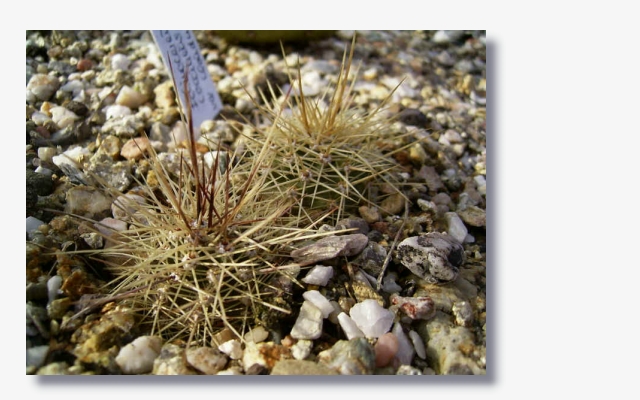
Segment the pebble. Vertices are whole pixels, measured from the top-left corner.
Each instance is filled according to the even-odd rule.
[[[101,132],[108,135],[113,135],[120,137],[130,138],[136,136],[144,130],[144,123],[135,115],[127,115],[120,118],[112,118],[107,120],[101,128]]]
[[[373,223],[377,222],[381,220],[381,215],[379,211],[376,207],[372,207],[366,206],[362,205],[364,206],[360,206],[358,210],[361,217],[368,223]]]
[[[60,288],[62,285],[62,277],[58,275],[53,275],[47,282],[48,298],[48,302],[50,303],[56,299],[60,293]]]
[[[467,224],[471,226],[480,227],[486,227],[486,211],[476,206],[468,206],[462,210],[458,210],[457,213],[462,220]]]
[[[323,318],[323,312],[320,310],[309,301],[305,300],[302,305],[297,319],[291,331],[291,336],[296,339],[307,339],[311,340],[319,338],[322,334]]]
[[[468,327],[472,325],[474,315],[473,314],[473,310],[469,302],[465,301],[460,301],[454,303],[452,307],[452,312],[455,319],[456,325]]]
[[[318,291],[316,290],[310,290],[303,293],[303,298],[311,303],[321,311],[323,318],[328,318],[331,313],[334,309],[329,300]]]
[[[396,357],[401,365],[411,365],[414,355],[414,349],[413,345],[404,332],[402,326],[399,322],[395,322],[392,332],[397,337],[398,341],[398,349]]]
[[[139,107],[146,102],[146,97],[139,92],[126,85],[121,88],[119,93],[115,101],[116,104],[127,107],[130,109],[135,109]]]
[[[340,256],[352,256],[361,252],[368,243],[368,237],[363,234],[351,234],[339,236],[330,236],[320,239],[315,243],[293,251],[292,250],[291,255],[295,261],[303,266],[334,258]]]
[[[175,95],[173,91],[173,83],[169,80],[159,85],[154,88],[155,99],[155,103],[159,108],[163,109],[167,109],[171,107],[175,106]]]
[[[410,237],[402,241],[398,246],[397,252],[399,261],[412,272],[419,277],[435,283],[443,283],[452,281],[458,276],[459,268],[464,263],[464,251],[462,246],[456,238],[436,232],[432,232],[422,236],[418,236]]]
[[[399,307],[399,309],[413,320],[420,319],[426,320],[432,318],[435,314],[436,310],[434,302],[430,297],[404,297],[397,295],[392,295],[390,298],[392,304]]]
[[[154,361],[159,354],[162,347],[162,339],[157,336],[142,336],[137,338],[132,342],[121,348],[115,360],[118,365],[124,374],[145,374],[151,372],[154,366]]]
[[[131,217],[142,205],[146,204],[146,199],[143,197],[133,193],[129,193],[122,195],[118,196],[111,206],[111,210],[113,218],[119,220],[127,222],[131,222]]]
[[[339,374],[335,371],[322,364],[311,361],[303,360],[280,360],[275,365],[270,375],[337,375]]]
[[[364,334],[358,327],[351,317],[348,316],[345,312],[341,312],[337,318],[342,329],[346,336],[350,340],[359,337],[364,337]]]
[[[417,356],[424,360],[425,358],[426,360],[426,351],[425,347],[424,342],[420,336],[416,331],[410,329],[409,333],[409,337],[411,340]]]
[[[139,160],[143,158],[145,154],[149,152],[151,145],[150,141],[145,137],[139,137],[137,138],[129,139],[122,147],[120,154],[122,157],[128,160]]]
[[[26,233],[32,233],[37,230],[40,226],[44,225],[44,222],[34,217],[30,216],[26,218]]]
[[[298,340],[291,348],[291,352],[294,359],[299,360],[303,360],[307,358],[311,353],[313,346],[313,341],[309,340]]]
[[[104,111],[106,119],[109,120],[123,117],[132,115],[132,109],[122,104],[116,104],[105,107]]]
[[[27,101],[31,103],[38,101],[36,100],[44,101],[48,100],[56,92],[60,85],[60,83],[57,77],[43,74],[34,74],[26,85],[27,95]]]
[[[105,236],[111,236],[115,232],[120,232],[124,231],[128,228],[128,224],[124,221],[117,219],[107,217],[94,224],[94,226],[99,232]]]
[[[185,350],[178,345],[167,343],[162,347],[159,355],[154,359],[152,373],[154,375],[196,375],[197,373],[186,365]]]
[[[78,146],[66,151],[62,154],[52,157],[52,161],[56,166],[62,170],[64,174],[72,180],[72,182],[80,184],[86,184],[87,179],[84,173],[80,167],[82,161],[90,156],[92,154],[86,149]]]
[[[396,215],[400,214],[404,211],[406,200],[404,196],[398,192],[387,197],[381,202],[380,207],[384,214],[389,215]]]
[[[65,212],[71,214],[79,215],[88,218],[96,220],[107,217],[110,213],[111,209],[112,199],[105,195],[99,190],[93,187],[83,186],[76,186],[67,191],[66,196]]]
[[[385,248],[376,242],[370,241],[362,251],[352,262],[352,264],[361,268],[370,274],[377,276],[382,272],[382,267],[387,256],[387,252]]]
[[[394,319],[394,315],[390,310],[383,308],[376,300],[368,299],[354,305],[350,311],[350,316],[360,330],[364,333],[367,338],[377,338],[389,331]]]
[[[338,341],[328,350],[323,351],[318,354],[318,361],[326,366],[342,375],[368,375],[373,373],[375,366],[375,352],[372,345],[364,338],[355,338],[347,341],[343,340]]]
[[[225,354],[226,354],[233,360],[241,359],[243,355],[243,351],[241,343],[235,339],[230,340],[226,341],[218,346],[218,349]]]
[[[245,334],[243,338],[244,338],[245,342],[252,342],[257,343],[262,342],[267,339],[269,334],[267,330],[262,326],[258,325]]]
[[[79,118],[76,114],[64,107],[57,106],[50,109],[51,114],[53,122],[61,129],[63,129],[71,125]]]
[[[401,365],[398,369],[396,373],[396,375],[423,375],[422,370],[421,372],[418,368],[408,365]]]
[[[374,346],[374,350],[376,355],[376,367],[383,367],[388,365],[394,358],[398,352],[399,344],[397,337],[392,333],[388,332],[381,336],[378,340]]]
[[[464,32],[459,30],[440,30],[435,32],[431,39],[431,41],[437,44],[446,44],[458,41],[464,34]]]
[[[114,70],[127,70],[131,64],[131,60],[125,55],[121,54],[114,54],[111,58],[111,68]]]
[[[198,347],[196,348],[190,348],[186,350],[186,359],[189,365],[206,375],[214,375],[223,370],[226,365],[228,360],[225,354],[216,349],[208,347]]]
[[[49,345],[43,345],[39,346],[36,346],[26,349],[26,366],[31,367],[40,368],[44,364],[47,355],[49,351]]]
[[[465,225],[456,212],[448,212],[444,214],[445,222],[447,226],[447,231],[448,235],[449,235],[457,240],[463,244],[468,233],[468,231]]]
[[[317,265],[312,268],[302,280],[304,282],[311,285],[326,286],[329,281],[333,276],[333,268],[330,266]]]
[[[418,176],[423,179],[428,188],[431,193],[436,193],[444,189],[445,186],[435,168],[427,165],[423,165],[418,172]]]
[[[287,359],[291,359],[291,355],[290,350],[282,345],[275,344],[274,342],[263,342],[259,343],[247,342],[245,348],[242,360],[246,374],[256,374],[251,371],[259,371],[263,369],[270,371],[279,360]]]

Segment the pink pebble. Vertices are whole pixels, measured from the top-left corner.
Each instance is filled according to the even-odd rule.
[[[375,354],[376,358],[376,367],[383,367],[387,365],[392,361],[395,356],[397,352],[399,347],[399,343],[397,338],[394,333],[389,332],[380,336],[374,347]]]

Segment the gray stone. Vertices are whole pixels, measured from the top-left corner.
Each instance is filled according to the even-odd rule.
[[[336,371],[323,364],[305,360],[280,360],[275,365],[270,375],[339,375]]]
[[[340,256],[352,256],[361,252],[368,243],[368,239],[366,235],[360,234],[349,234],[351,235],[334,236],[330,236],[319,240],[315,243],[293,251],[292,250],[291,255],[294,261],[302,265],[308,265]]]
[[[432,232],[422,236],[410,237],[404,240],[398,245],[397,256],[400,262],[412,272],[422,278],[434,283],[440,283],[449,282],[453,280],[458,276],[459,268],[464,262],[464,251],[462,245],[454,237],[436,232]]]
[[[226,365],[228,360],[226,355],[217,349],[206,347],[199,347],[197,348],[189,348],[186,352],[186,360],[192,367],[207,375],[214,375],[223,370]]]
[[[333,370],[343,375],[367,375],[372,374],[375,368],[375,352],[373,346],[364,338],[356,338],[351,340],[341,340],[335,343],[331,349],[323,351],[318,355],[318,361]]]
[[[158,357],[154,360],[152,372],[153,375],[196,375],[196,372],[188,367],[185,361],[184,350],[179,346],[173,344],[167,343],[162,348]]]
[[[455,238],[458,242],[463,243],[468,233],[468,231],[466,227],[456,212],[447,212],[444,216],[445,221],[448,227],[447,232],[450,236]]]

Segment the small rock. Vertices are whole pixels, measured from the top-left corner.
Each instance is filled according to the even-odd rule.
[[[162,338],[155,336],[142,336],[137,338],[132,342],[121,348],[115,360],[118,365],[124,374],[145,374],[151,372],[153,368],[154,361],[159,354],[162,347]]]
[[[93,187],[83,186],[76,186],[67,191],[66,196],[65,213],[83,216],[94,220],[103,218],[110,214],[112,200],[97,189]]]
[[[145,137],[140,137],[138,138],[130,139],[123,145],[120,153],[122,157],[128,160],[138,160],[142,159],[144,155],[148,152],[151,147],[150,141]]]
[[[297,319],[291,331],[291,337],[298,339],[307,339],[311,340],[319,338],[322,334],[323,314],[320,310],[309,301],[305,300],[302,305]]]
[[[441,179],[434,167],[423,165],[419,171],[418,176],[423,179],[428,188],[431,193],[436,193],[444,188],[444,184]]]
[[[136,211],[140,209],[142,205],[146,204],[146,199],[143,197],[133,193],[128,193],[118,197],[113,203],[111,207],[112,216],[116,219],[127,222],[131,221],[131,217]]]
[[[371,224],[380,221],[381,217],[381,215],[378,209],[374,207],[370,207],[362,205],[358,210],[361,216],[367,223]]]
[[[49,345],[40,345],[42,346],[37,346],[26,349],[26,366],[31,367],[40,368],[44,363],[47,355],[49,351]]]
[[[416,126],[422,128],[427,126],[428,122],[429,122],[427,118],[420,110],[412,108],[406,108],[399,113],[398,120],[408,125]]]
[[[318,240],[315,244],[309,245],[291,252],[294,261],[302,265],[307,265],[334,258],[340,256],[352,256],[361,252],[368,242],[367,236],[362,234],[349,234],[351,235],[331,236]]]
[[[131,64],[131,60],[125,55],[121,54],[114,54],[111,58],[111,68],[114,70],[127,70]]]
[[[52,107],[50,111],[51,113],[53,122],[61,129],[63,129],[71,125],[79,118],[76,114],[64,107],[58,106],[56,107]]]
[[[189,348],[186,352],[186,361],[194,368],[207,375],[214,375],[223,370],[227,363],[227,357],[217,349],[206,347],[200,347],[196,348]]]
[[[218,349],[222,352],[228,355],[233,360],[241,359],[243,355],[242,345],[238,340],[232,339],[225,342],[218,346]]]
[[[261,370],[270,371],[278,361],[285,359],[291,359],[291,355],[290,350],[282,345],[275,344],[274,342],[263,342],[259,343],[247,342],[242,359],[244,368],[246,374],[253,374],[262,373]]]
[[[175,95],[173,91],[173,83],[169,80],[157,86],[154,90],[155,98],[155,102],[158,107],[162,109],[168,109],[171,107],[175,106]]]
[[[401,365],[411,365],[414,355],[414,348],[411,342],[407,337],[400,323],[396,322],[391,332],[394,333],[398,340],[398,351],[396,357]]]
[[[376,242],[370,241],[358,256],[352,262],[352,264],[358,266],[368,273],[374,276],[378,276],[382,272],[382,267],[387,256],[387,252],[385,248]]]
[[[380,208],[384,214],[389,215],[396,215],[401,214],[405,207],[406,199],[402,194],[398,193],[394,193],[383,200],[381,204],[380,203]]]
[[[259,325],[254,328],[248,332],[244,335],[244,340],[247,342],[251,342],[258,343],[263,341],[267,339],[269,333],[268,332],[264,327]]]
[[[457,213],[462,220],[467,224],[476,227],[482,227],[486,226],[486,211],[476,206],[468,206],[463,210],[456,211]]]
[[[461,301],[453,304],[452,309],[453,314],[455,319],[455,323],[460,326],[464,326],[468,327],[472,325],[474,315],[473,314],[473,310],[469,302],[465,301]]]
[[[431,39],[431,41],[437,44],[447,44],[458,41],[464,35],[464,31],[456,30],[440,30],[436,31]]]
[[[392,295],[390,298],[392,304],[398,306],[401,311],[402,311],[413,320],[418,319],[429,319],[434,316],[436,311],[434,301],[428,297],[404,297],[397,295]]]
[[[304,282],[311,285],[326,286],[328,282],[333,276],[333,268],[329,266],[316,265],[312,268],[302,280]]]
[[[448,235],[456,239],[459,243],[464,243],[466,237],[468,233],[468,231],[466,227],[456,212],[448,212],[443,215],[448,228],[447,231]]]
[[[326,297],[322,295],[319,291],[315,290],[310,290],[303,293],[303,298],[311,303],[321,311],[323,318],[328,318],[329,314],[333,311],[333,307]]]
[[[331,349],[323,351],[318,354],[318,361],[333,370],[343,375],[369,375],[373,373],[375,366],[375,352],[371,344],[364,338],[356,338],[348,341],[342,340],[335,343]]]
[[[392,333],[389,332],[382,335],[378,340],[374,346],[374,350],[376,355],[376,367],[380,368],[388,365],[393,359],[396,355],[398,350],[399,343],[397,337]]]
[[[336,371],[327,367],[327,366],[323,364],[305,360],[279,360],[274,366],[271,375],[339,375]]]
[[[313,346],[313,341],[309,340],[298,340],[291,348],[291,352],[293,357],[297,360],[303,360],[307,358],[310,354]]]
[[[128,107],[124,105],[120,104],[115,104],[105,107],[104,110],[105,114],[105,118],[108,120],[116,119],[132,115],[132,110]]]
[[[416,352],[417,356],[424,360],[426,357],[426,351],[424,343],[422,339],[419,334],[415,331],[410,329],[409,333],[409,337],[411,340],[413,344],[413,346]]]
[[[146,102],[146,97],[139,92],[126,85],[121,88],[119,93],[115,101],[116,104],[120,105],[125,106],[131,109],[135,109],[139,107]]]
[[[163,345],[159,355],[154,359],[152,373],[154,375],[196,375],[196,372],[189,368],[186,363],[184,351],[180,346],[169,343]]]
[[[394,314],[389,310],[384,308],[376,301],[372,299],[368,299],[354,305],[350,311],[350,315],[353,320],[361,331],[369,338],[376,338],[381,336],[390,329],[394,319]]]
[[[458,275],[459,267],[464,263],[464,251],[462,245],[454,237],[436,232],[431,232],[424,236],[410,237],[402,241],[398,246],[397,252],[399,261],[413,273],[422,278],[434,283],[442,283],[454,280]]]
[[[108,119],[101,128],[102,133],[107,134],[111,134],[120,137],[130,138],[135,136],[144,130],[144,123],[135,115],[128,115],[123,117]]]
[[[60,85],[58,78],[57,77],[43,74],[36,74],[31,77],[26,87],[27,93],[27,101],[34,102],[38,100],[43,101],[47,100],[56,92]]]
[[[364,334],[358,327],[351,317],[348,316],[345,312],[341,312],[337,318],[341,327],[346,335],[347,339],[351,340],[351,339],[359,337],[364,337]]]
[[[398,369],[396,373],[396,375],[423,375],[423,374],[418,368],[408,365],[401,365]]]

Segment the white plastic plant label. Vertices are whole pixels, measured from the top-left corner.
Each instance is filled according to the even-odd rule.
[[[181,104],[186,107],[186,102],[184,86],[184,78],[188,71],[188,87],[193,125],[195,136],[199,137],[200,124],[205,120],[211,120],[215,118],[223,107],[219,95],[209,74],[196,39],[191,30],[152,30],[152,35],[160,50],[165,65],[172,75],[179,95]]]

